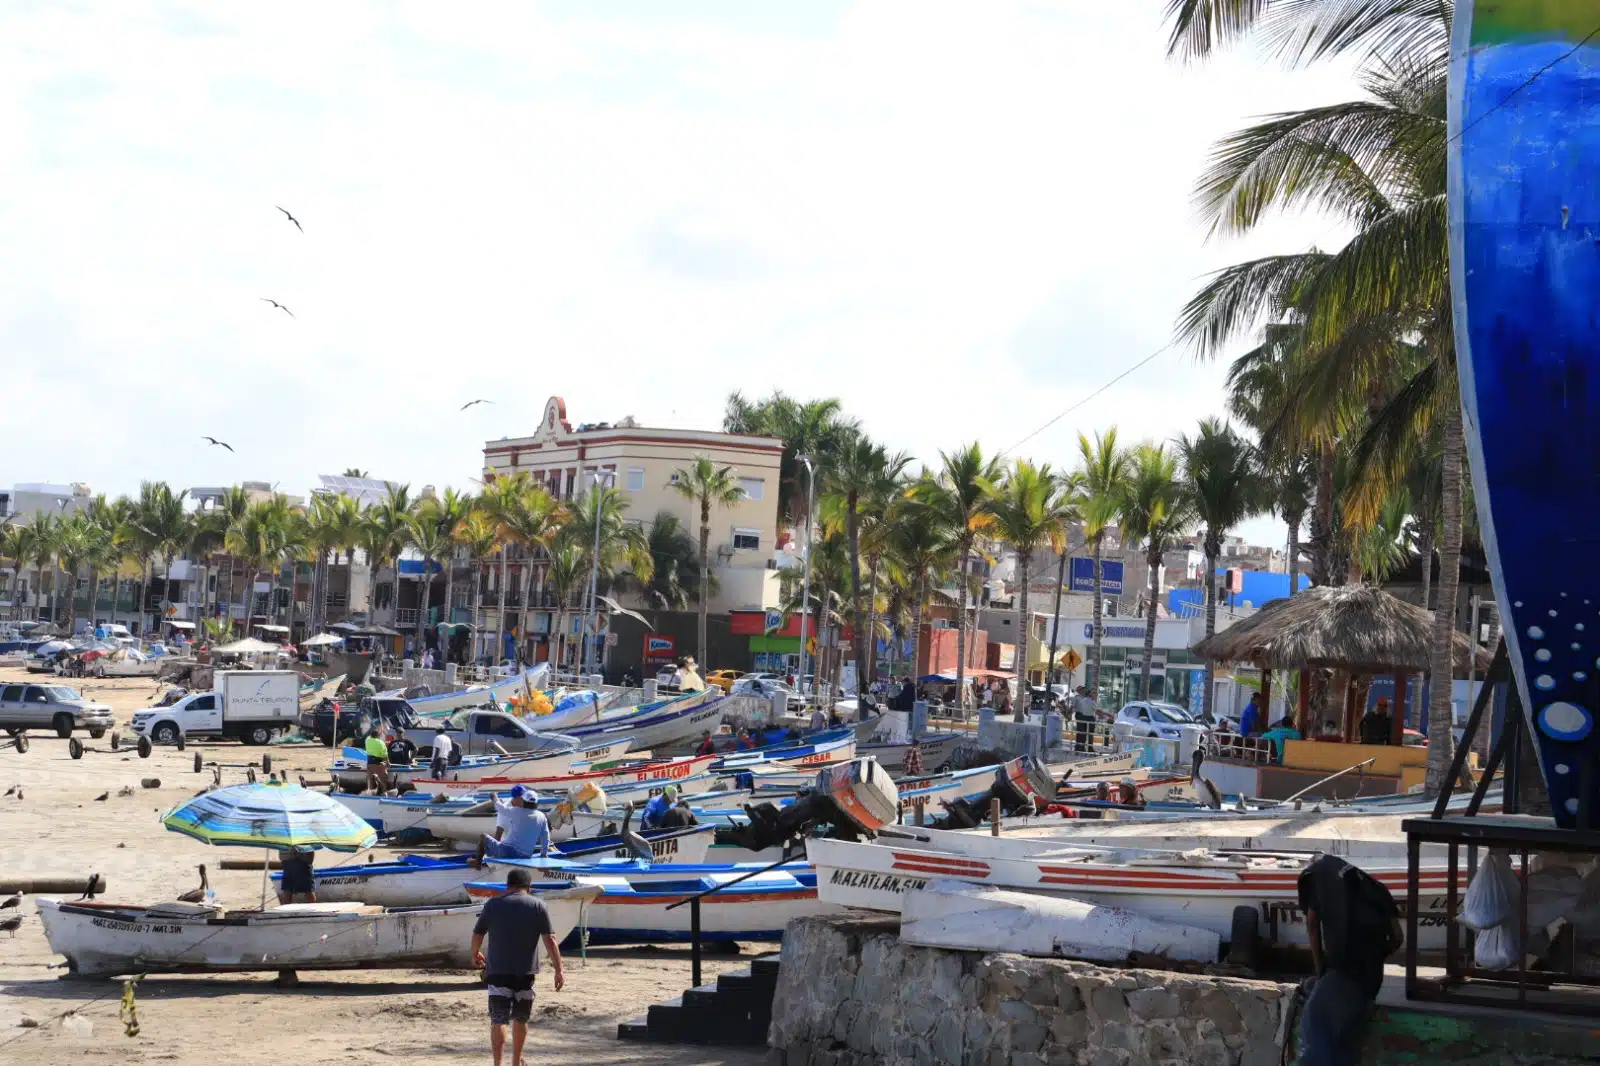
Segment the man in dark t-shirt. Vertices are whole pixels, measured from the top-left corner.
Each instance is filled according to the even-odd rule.
[[[507,892],[486,902],[475,925],[471,945],[475,966],[484,970],[488,994],[491,1048],[495,1066],[501,1066],[507,1022],[512,1025],[512,1065],[520,1066],[528,1022],[534,1000],[533,986],[538,964],[538,947],[541,939],[554,967],[554,988],[559,992],[565,987],[562,962],[545,904],[529,892],[531,880],[527,870],[513,867],[507,871]],[[483,951],[485,936],[489,939],[487,957]]]
[[[1312,959],[1317,978],[1302,1013],[1298,1060],[1301,1066],[1344,1066],[1356,1063],[1360,1040],[1370,1007],[1381,987],[1385,960],[1402,942],[1397,908],[1389,890],[1364,871],[1335,856],[1323,855],[1308,865],[1298,879],[1298,899],[1306,919]]]

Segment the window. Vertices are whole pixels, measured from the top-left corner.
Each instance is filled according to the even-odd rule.
[[[626,491],[631,492],[638,492],[643,491],[644,485],[644,475],[645,471],[641,468],[629,468],[626,472]]]
[[[764,496],[764,480],[757,478],[739,478],[739,484],[747,499],[754,501],[761,501]]]
[[[14,703],[21,701],[23,688],[21,685],[9,685],[0,690],[0,702]]]
[[[756,551],[760,549],[760,538],[759,531],[751,529],[735,529],[733,533],[732,545],[736,551]]]
[[[215,710],[215,695],[202,695],[193,700],[188,706],[187,710],[198,711],[208,711]]]
[[[44,690],[35,686],[28,686],[24,695],[24,702],[41,704],[48,703],[49,699]]]

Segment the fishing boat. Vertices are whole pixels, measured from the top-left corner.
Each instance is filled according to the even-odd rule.
[[[926,770],[933,771],[944,767],[954,755],[961,742],[970,738],[966,733],[929,733],[916,740]],[[873,757],[884,767],[892,771],[903,770],[905,753],[911,745],[908,741],[897,743],[871,743],[861,745],[858,750],[859,755]]]
[[[362,903],[387,907],[441,906],[468,903],[465,883],[491,876],[491,871],[470,866],[471,855],[446,856],[402,855],[397,861],[378,863],[350,863],[313,869],[313,888],[319,901]],[[613,836],[553,848],[549,860],[504,860],[511,864],[534,864],[528,868],[542,870],[540,880],[572,880],[579,871],[601,863],[634,862],[635,858],[622,838]],[[705,861],[712,841],[712,826],[641,834],[652,849],[653,862],[701,864]],[[281,874],[273,874],[273,881],[281,881]],[[490,867],[502,860],[491,860]]]
[[[519,693],[543,688],[549,664],[540,664],[525,671],[495,681],[487,685],[472,685],[455,692],[418,697],[406,697],[412,708],[419,717],[436,718],[448,715],[456,710],[490,704],[500,706]]]
[[[686,904],[690,898],[745,875],[719,872],[677,880],[633,883],[625,876],[584,877],[579,883],[598,887],[602,891],[587,907],[585,919],[589,944],[633,944],[688,940],[691,935],[692,908]],[[700,936],[704,941],[781,941],[785,927],[792,919],[844,912],[844,908],[819,899],[816,875],[801,871],[757,874],[725,890],[708,894],[700,901]],[[476,901],[504,892],[504,882],[483,881],[469,883],[466,890]]]
[[[472,781],[441,780],[428,778],[414,779],[412,783],[419,790],[432,794],[461,795],[476,792],[504,792],[518,785],[544,793],[563,793],[588,783],[607,790],[621,786],[632,786],[643,782],[684,783],[706,774],[718,757],[709,755],[630,763],[603,770],[553,775],[520,776],[515,778],[495,776]]]
[[[1317,853],[1194,849],[1185,851],[1082,845],[1026,849],[1022,841],[1010,840],[986,848],[977,834],[889,828],[872,843],[814,839],[807,842],[807,854],[816,869],[822,899],[845,906],[900,912],[905,892],[922,888],[933,878],[950,878],[1008,889],[1068,897],[1091,904],[1116,907],[1147,918],[1210,930],[1227,939],[1233,935],[1236,908],[1244,907],[1255,913],[1266,939],[1283,946],[1307,946],[1305,918],[1298,905],[1297,879]],[[1431,951],[1444,945],[1449,872],[1444,860],[1428,859],[1420,871],[1421,908],[1419,946]],[[1407,896],[1406,861],[1351,855],[1350,860],[1385,885],[1401,901]],[[1463,870],[1456,890],[1467,888]]]
[[[1035,759],[1029,755],[1023,755],[998,765],[991,765],[902,780],[899,786],[899,800],[908,811],[920,804],[929,817],[938,816],[945,807],[959,800],[977,804],[994,786],[998,776],[1016,784],[1025,795],[1032,796],[1041,808],[1053,799],[1053,793],[1047,796],[1041,788],[1048,779]]]
[[[367,968],[469,967],[472,930],[482,907],[474,905],[393,909],[354,903],[295,904],[262,911],[225,911],[213,905],[174,902],[145,905],[41,898],[36,901],[50,950],[67,958],[69,972],[82,976],[152,973],[200,973]],[[595,887],[579,883],[549,883],[537,887],[559,939],[576,929],[585,904],[600,894]]]
[[[632,786],[619,786],[595,794],[593,812],[572,803],[570,797],[557,793],[541,794],[538,805],[550,820],[552,840],[564,840],[576,836],[572,814],[593,813],[620,825],[624,812],[617,805],[607,805],[611,800],[618,804],[632,802],[638,808],[665,788],[665,782],[645,781]],[[476,842],[492,825],[494,811],[489,802],[497,794],[492,791],[479,791],[466,796],[451,797],[432,807],[425,826],[430,835],[439,840]],[[748,790],[709,790],[723,779],[712,775],[700,775],[690,780],[673,782],[682,795],[717,807],[741,803],[750,796]]]
[[[615,718],[603,718],[599,723],[563,730],[568,734],[588,743],[596,743],[623,737],[631,737],[634,750],[664,748],[697,736],[719,725],[728,704],[718,688],[704,692],[696,692],[659,704],[649,704]]]
[[[361,818],[381,835],[390,837],[409,832],[427,833],[426,823],[429,817],[448,806],[450,800],[441,800],[429,794],[418,792],[396,797],[373,794],[360,794],[330,791],[333,798]]]
[[[724,772],[739,772],[744,770],[763,771],[770,769],[801,770],[813,779],[817,768],[841,762],[847,762],[857,757],[857,741],[852,731],[847,728],[818,734],[804,742],[789,742],[743,751],[731,752],[722,757],[716,768]]]
[[[347,675],[341,673],[327,678],[315,680],[299,688],[299,711],[311,711],[324,698],[331,698],[337,694]]]

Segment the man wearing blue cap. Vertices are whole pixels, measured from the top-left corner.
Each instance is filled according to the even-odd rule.
[[[544,814],[537,809],[539,795],[533,790],[518,784],[511,789],[508,800],[495,799],[496,823],[494,834],[481,836],[473,866],[480,867],[485,856],[496,858],[530,858],[537,852],[542,857],[548,857],[550,841],[548,822]]]

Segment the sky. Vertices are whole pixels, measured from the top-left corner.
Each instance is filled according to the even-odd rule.
[[[1074,464],[1076,435],[1116,425],[1123,439],[1169,440],[1220,409],[1224,367],[1176,347],[1017,447],[1022,439],[1170,340],[1177,312],[1208,272],[1243,258],[1340,242],[1340,231],[1315,215],[1277,220],[1248,239],[1208,240],[1190,197],[1214,140],[1258,116],[1357,96],[1347,68],[1287,69],[1246,49],[1191,66],[1165,57],[1161,1],[619,0],[226,4],[38,1],[0,7],[0,353],[8,399],[0,426],[1,482],[88,482],[96,492],[133,492],[142,478],[186,486],[264,480],[296,493],[352,465],[384,479],[473,489],[484,441],[533,432],[547,397],[562,394],[574,423],[634,417],[645,426],[718,429],[727,393],[837,396],[874,436],[927,462],[967,439],[1060,467]],[[1255,540],[1281,542],[1282,526],[1263,518],[1244,528]]]

